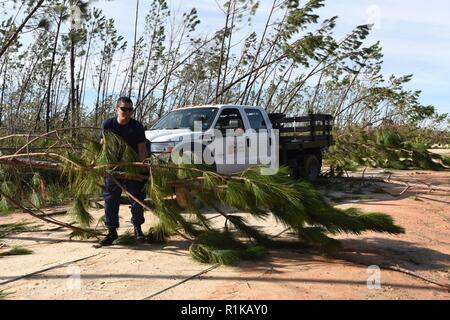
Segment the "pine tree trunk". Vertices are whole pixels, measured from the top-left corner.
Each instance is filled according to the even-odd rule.
[[[130,79],[130,86],[128,95],[130,98],[132,94],[134,75],[134,69],[136,54],[137,34],[138,15],[139,13],[139,0],[137,0],[136,5],[135,27],[134,34],[134,44],[132,61]]]
[[[154,43],[156,36],[156,21],[154,27],[150,44],[149,53],[147,60],[146,66],[144,72],[143,79],[140,86],[139,85],[139,90],[138,97],[136,103],[137,105],[140,104],[143,92],[146,92],[148,77],[149,70],[152,57],[152,54]],[[139,105],[139,118],[142,122],[142,119],[144,107]]]
[[[218,103],[218,98],[221,79],[221,73],[224,56],[224,52],[225,40],[227,34],[228,24],[230,16],[231,7],[231,3],[229,1],[227,12],[225,25],[224,32],[221,44],[220,58],[217,72],[218,72],[216,88],[216,94],[215,103]]]
[[[45,0],[39,0],[35,7],[33,9],[25,18],[22,23],[17,29],[12,36],[8,38],[6,42],[0,50],[0,59],[8,49],[13,43],[16,39],[19,34],[40,7],[41,7]]]
[[[2,90],[0,100],[0,127],[2,126],[3,112],[3,108],[4,96],[6,88],[6,81],[8,65],[8,58],[6,58],[5,65],[4,64],[3,79]]]
[[[227,50],[227,54],[225,60],[225,64],[224,68],[222,86],[221,90],[223,91],[226,81],[228,70],[229,57],[231,49],[231,43],[235,18],[236,10],[236,1],[233,1],[233,7],[231,21],[231,27],[230,27],[228,43]],[[223,101],[224,97],[222,95],[221,99],[221,103],[225,102]]]
[[[108,92],[110,77],[111,63],[108,61],[107,65],[105,67],[105,71],[103,85],[102,98],[101,109],[101,113],[103,119],[105,116],[106,105],[108,102]]]
[[[104,61],[104,57],[102,57],[101,66],[100,68],[99,79],[97,94],[97,97],[95,107],[94,124],[95,128],[98,124],[98,115],[99,103],[100,95],[102,84],[103,67]]]
[[[86,53],[86,58],[84,63],[82,76],[81,81],[81,86],[80,90],[79,99],[81,104],[84,104],[84,97],[86,82],[87,67],[89,59],[92,42],[92,41],[94,30],[95,25],[94,25],[91,30],[89,38],[88,45]]]
[[[61,15],[58,21],[53,50],[52,54],[52,58],[50,68],[47,92],[47,96],[46,115],[45,119],[46,127],[46,132],[49,132],[50,128],[50,121],[51,99],[51,92],[52,86],[53,72],[56,55],[57,48],[59,36],[62,19]]]
[[[276,3],[277,0],[274,0],[273,4],[272,5],[271,10],[264,29],[261,39],[253,60],[250,70],[252,71],[255,67],[264,42],[266,37],[265,37],[274,11]],[[243,105],[247,104],[251,92],[251,88],[253,85],[253,81],[251,84],[251,80],[253,76],[253,73],[251,73],[247,81],[246,87],[245,88],[243,97],[242,102]],[[256,82],[256,80],[257,76],[255,73],[254,78]],[[247,93],[248,90],[248,95]]]
[[[18,102],[17,104],[15,118],[16,122],[19,119],[20,111],[23,102],[25,98],[26,92],[27,87],[30,82],[35,69],[37,65],[40,60],[39,58],[40,54],[39,53],[37,58],[32,65],[31,69],[27,71],[27,77],[23,83],[21,87],[20,97]]]
[[[76,125],[76,99],[75,78],[75,45],[74,36],[73,34],[71,38],[70,59],[70,80],[70,96],[71,116],[71,120],[70,124],[73,129]],[[73,137],[75,131],[71,131]]]

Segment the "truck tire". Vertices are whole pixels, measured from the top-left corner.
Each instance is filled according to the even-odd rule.
[[[288,161],[287,166],[288,166],[290,170],[290,174],[292,178],[297,179],[299,178],[299,174],[301,174],[301,173],[299,169],[299,164],[298,160],[294,159],[292,159]]]
[[[311,182],[315,182],[318,178],[321,170],[321,163],[316,155],[312,154],[307,154],[304,158],[303,163],[303,167],[301,171],[304,178]]]

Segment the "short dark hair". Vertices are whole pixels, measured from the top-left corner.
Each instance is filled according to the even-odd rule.
[[[125,96],[121,97],[117,100],[116,107],[119,103],[123,102],[124,103],[133,105],[133,101],[128,97]]]

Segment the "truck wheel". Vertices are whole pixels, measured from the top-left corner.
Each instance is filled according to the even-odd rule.
[[[304,166],[302,171],[302,175],[308,180],[312,182],[318,181],[317,180],[321,170],[321,166],[319,161],[316,155],[310,154],[309,154],[305,156],[304,161]]]
[[[288,161],[287,166],[289,167],[291,174],[291,175],[294,179],[298,179],[299,177],[299,165],[297,160],[293,159],[292,159]]]

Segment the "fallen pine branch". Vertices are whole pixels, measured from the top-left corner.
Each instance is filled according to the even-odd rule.
[[[90,234],[98,236],[102,235],[105,236],[105,234],[100,233],[96,231],[95,232],[93,231],[77,227],[71,224],[66,223],[55,220],[50,217],[46,217],[44,212],[38,209],[41,213],[42,214],[37,214],[32,210],[28,208],[27,208],[10,196],[0,190],[0,196],[4,197],[5,199],[20,209],[27,213],[33,217],[43,221],[47,223],[58,225],[58,226],[76,231]]]
[[[437,191],[441,191],[450,192],[450,187],[443,187],[434,185],[421,181],[421,183],[416,183],[406,182],[398,180],[386,179],[376,179],[373,181],[379,182],[383,182],[392,184],[403,185],[410,188],[413,187],[422,188],[425,184],[432,192],[433,190]]]
[[[394,180],[389,178],[385,179],[381,178],[369,177],[362,178],[356,177],[333,177],[332,179],[351,181],[366,182],[381,183],[401,185],[407,187],[400,195],[404,194],[408,190],[413,187],[419,188],[423,188],[424,186],[428,187],[430,191],[439,191],[450,192],[450,187],[445,187],[433,185],[425,182],[418,183],[414,183],[398,180]]]
[[[381,267],[387,269],[394,271],[400,272],[411,276],[417,278],[418,278],[430,283],[445,288],[450,294],[450,284],[446,284],[440,283],[436,281],[435,280],[424,276],[412,271],[398,266],[399,265],[394,266],[392,265],[382,264]]]
[[[445,289],[450,293],[450,284],[442,283],[428,277],[419,274],[415,272],[405,268],[401,267],[397,264],[398,265],[393,265],[385,263],[381,263],[376,265],[382,269],[389,270],[406,274],[412,277],[417,278],[429,283],[436,285]],[[369,265],[357,259],[352,258],[338,254],[333,254],[332,256],[354,264],[366,267],[369,267]]]

